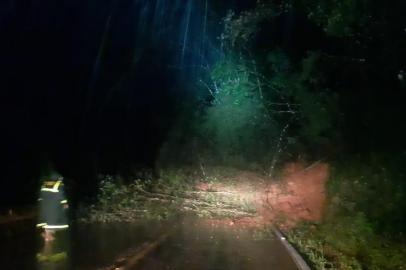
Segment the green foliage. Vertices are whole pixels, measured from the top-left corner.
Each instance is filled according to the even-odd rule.
[[[101,179],[99,186],[99,194],[97,199],[99,204],[99,207],[105,211],[108,211],[117,206],[124,207],[131,204],[131,202],[123,199],[129,191],[127,186],[120,184],[120,179],[112,176],[108,175]]]
[[[246,44],[249,40],[256,32],[259,24],[264,21],[276,16],[282,13],[294,10],[298,10],[307,16],[312,21],[322,27],[327,34],[338,37],[354,37],[369,27],[372,21],[372,18],[370,10],[373,5],[367,1],[361,0],[344,0],[340,1],[332,0],[300,0],[296,1],[288,0],[279,1],[271,0],[259,1],[257,6],[252,10],[243,12],[237,16],[231,12],[224,20],[226,28],[225,34],[222,36],[226,39],[234,46],[237,44]]]
[[[406,199],[404,195],[405,188],[404,177],[401,172],[402,158],[394,156],[390,158],[380,155],[375,155],[370,157],[353,159],[336,165],[331,179],[328,184],[328,189],[330,201],[326,210],[326,217],[322,224],[314,225],[304,225],[291,233],[290,238],[309,258],[313,262],[317,269],[325,269],[325,261],[333,265],[332,269],[401,269],[406,263],[406,249],[404,232]]]
[[[289,58],[288,57],[283,51],[276,49],[269,52],[268,53],[266,58],[267,62],[271,65],[271,68],[274,73],[279,74],[289,71],[290,66],[291,67]]]
[[[320,230],[319,233],[325,237],[324,240],[326,244],[343,253],[349,256],[357,257],[361,251],[367,249],[370,241],[374,235],[374,233],[371,225],[366,218],[363,212],[353,213],[353,216],[347,216],[337,217],[323,225]]]
[[[340,164],[334,171],[333,177],[329,183],[329,190],[331,198],[330,213],[337,215],[347,215],[357,211],[365,213],[368,219],[372,221],[375,230],[381,233],[397,234],[402,232],[405,219],[403,210],[406,206],[406,199],[405,195],[406,185],[401,179],[405,179],[402,173],[402,168],[401,161],[397,161],[396,156],[386,157],[373,156],[369,158],[361,158],[351,160],[351,164],[348,163]],[[401,160],[401,157],[397,159]]]
[[[225,30],[221,37],[224,46],[233,50],[212,69],[213,87],[210,86],[213,100],[206,112],[206,118],[203,126],[207,137],[211,139],[211,146],[216,149],[220,157],[241,155],[243,161],[250,157],[246,150],[250,148],[257,150],[258,155],[271,156],[277,151],[278,138],[283,142],[280,148],[289,153],[303,151],[306,145],[306,153],[326,145],[341,143],[340,138],[345,131],[339,124],[347,123],[340,119],[352,120],[355,111],[371,110],[374,104],[378,104],[379,96],[371,90],[381,90],[374,85],[381,83],[374,76],[388,78],[396,74],[386,74],[384,69],[397,70],[399,62],[393,59],[387,60],[388,51],[400,52],[400,43],[392,44],[390,38],[404,30],[390,19],[390,9],[378,1],[346,0],[261,1],[253,10],[241,14],[230,13],[224,20]],[[299,229],[290,237],[309,257],[318,269],[400,269],[405,265],[404,225],[405,224],[404,209],[406,208],[405,184],[401,179],[406,177],[400,173],[402,165],[391,165],[379,156],[355,160],[337,165],[329,182],[329,201],[326,218],[322,224]],[[333,50],[311,51],[300,60],[291,61],[290,56],[276,47],[261,48],[261,51],[250,51],[250,42],[258,31],[261,23],[287,11],[308,15],[308,22],[318,24],[324,31],[331,42],[336,42]],[[363,94],[353,101],[354,93],[374,94],[370,101]],[[360,116],[359,126],[363,126],[364,116]],[[282,133],[283,127],[289,126],[285,135]],[[356,109],[348,108],[349,104],[355,104]],[[285,104],[284,108],[274,104]],[[378,103],[370,103],[375,98]],[[331,55],[332,51],[338,55]]]
[[[394,241],[391,241],[377,234],[373,231],[372,226],[363,213],[358,213],[351,217],[337,217],[322,224],[318,225],[304,225],[289,233],[289,240],[304,254],[316,269],[346,269],[350,270],[369,269],[401,269],[405,265],[406,251],[405,246]]]
[[[315,269],[320,270],[330,269],[335,270],[361,270],[362,268],[358,261],[353,257],[347,256],[342,253],[338,251],[333,254],[330,247],[329,249],[325,244],[322,238],[313,234],[313,230],[305,225],[300,228],[293,231],[288,234],[288,238],[291,243],[302,253]]]
[[[221,40],[223,45],[228,45],[231,47],[237,48],[244,47],[256,33],[259,24],[263,21],[278,15],[279,13],[278,9],[270,5],[266,5],[259,3],[257,8],[247,11],[237,15],[233,12],[231,10],[223,20],[224,26],[224,31],[221,36]]]
[[[217,125],[215,142],[219,145],[230,144],[225,148],[235,150],[227,152],[227,156],[234,155],[242,150],[234,146],[239,144],[243,148],[262,149],[267,148],[269,153],[257,153],[268,157],[273,156],[288,144],[288,151],[294,154],[306,145],[311,149],[328,143],[333,134],[332,129],[334,121],[333,117],[334,105],[337,101],[329,90],[322,90],[324,81],[319,70],[323,68],[320,53],[312,52],[302,60],[302,65],[293,65],[287,54],[277,48],[272,48],[258,56],[265,60],[258,62],[251,53],[243,54],[239,53],[242,48],[249,51],[248,43],[255,33],[261,23],[291,9],[293,4],[287,1],[277,5],[271,1],[265,1],[258,4],[256,8],[237,15],[230,13],[225,19],[225,29],[221,39],[234,48],[239,57],[229,57],[219,62],[213,70],[212,78],[216,86],[214,105],[208,111],[207,117],[208,129],[213,131],[213,127]],[[263,142],[262,147],[248,142],[242,138],[250,138],[254,141]],[[235,134],[242,134],[238,138]],[[288,130],[283,129],[288,126]]]
[[[313,86],[318,86],[321,82],[323,80],[321,76],[320,69],[322,68],[320,64],[322,56],[319,52],[309,52],[307,56],[303,59],[302,64],[302,71],[300,75],[300,80],[304,81]]]
[[[357,33],[361,29],[367,27],[368,15],[366,12],[366,1],[360,0],[346,0],[342,1],[326,0],[322,1],[307,1],[307,12],[309,18],[317,23],[324,28],[325,32],[331,35],[342,37],[351,36]]]
[[[324,68],[321,54],[317,52],[309,52],[307,56],[302,61],[300,71],[297,77],[298,83],[293,94],[293,98],[300,104],[300,112],[302,128],[298,133],[302,136],[306,143],[312,146],[322,145],[329,142],[334,138],[333,128],[337,121],[335,118],[338,110],[337,107],[338,101],[335,94],[324,86],[324,79],[320,71]],[[337,133],[337,129],[334,132]]]
[[[133,181],[131,184],[117,184],[119,177],[107,176],[103,177],[99,190],[99,196],[94,204],[82,207],[79,217],[79,221],[83,222],[92,223],[133,222],[139,219],[143,219],[162,220],[177,217],[182,214],[194,214],[201,217],[215,217],[219,218],[226,217],[232,218],[254,216],[256,212],[255,204],[250,200],[237,193],[217,192],[210,190],[205,191],[197,190],[195,185],[197,180],[211,183],[219,181],[216,175],[208,172],[205,179],[194,178],[189,174],[182,170],[172,170],[161,171],[161,178],[153,181],[146,179]]]
[[[176,206],[169,204],[164,206],[159,201],[149,200],[145,200],[145,194],[148,194],[149,190],[154,186],[151,179],[136,180],[129,184],[123,184],[119,177],[107,176],[102,176],[99,188],[99,193],[95,204],[82,207],[79,221],[87,222],[132,222],[141,218],[159,220],[167,218],[175,213],[171,208]]]
[[[252,66],[242,59],[238,59],[230,57],[217,64],[212,73],[212,79],[215,86],[213,100],[211,106],[207,109],[204,123],[202,129],[211,142],[211,146],[220,157],[222,162],[227,163],[241,164],[247,160],[254,161],[262,158],[274,149],[272,145],[278,132],[277,124],[269,116],[263,97],[261,97],[261,90],[255,77],[255,72]]]
[[[182,171],[177,169],[166,169],[160,171],[160,178],[155,181],[149,188],[152,192],[156,191],[175,196],[180,196],[185,190],[190,189],[194,182],[196,180],[190,176],[186,174]]]
[[[285,54],[279,50],[274,50],[268,53],[267,59],[271,66],[272,72],[269,76],[270,87],[268,93],[272,94],[272,92],[280,93],[279,103],[288,100],[292,105],[295,113],[293,118],[290,118],[292,123],[297,129],[292,130],[289,136],[302,144],[308,145],[309,148],[318,146],[327,143],[332,136],[332,130],[334,122],[333,114],[335,110],[336,99],[332,93],[328,90],[320,91],[322,80],[318,72],[320,68],[320,54],[315,52],[311,53],[302,60],[302,65],[294,68]]]
[[[298,67],[292,65],[287,55],[280,50],[276,49],[268,52],[266,60],[259,65],[249,56],[234,57],[230,56],[219,62],[212,70],[211,77],[213,87],[209,89],[212,96],[211,106],[207,108],[204,121],[200,133],[210,141],[209,145],[222,164],[239,165],[250,162],[258,163],[265,167],[269,165],[271,157],[288,145],[290,153],[298,151],[300,145],[307,145],[310,149],[327,143],[332,134],[333,120],[332,113],[336,101],[333,95],[327,90],[322,92],[313,91],[312,87],[318,87],[322,80],[315,75],[315,69],[319,68],[319,54],[313,53],[303,60],[303,65]],[[268,70],[265,76],[259,70]]]
[[[381,106],[381,97],[386,98],[381,90],[389,85],[395,87],[396,74],[402,66],[400,60],[404,54],[404,41],[398,37],[403,36],[403,29],[401,23],[405,15],[400,11],[405,10],[405,1],[394,1],[389,5],[382,1],[346,0],[341,1],[331,0],[287,0],[283,1],[266,0],[258,2],[256,8],[236,14],[231,12],[224,20],[225,29],[221,38],[226,49],[231,49],[240,56],[246,59],[262,59],[257,68],[276,89],[287,88],[290,94],[282,93],[300,104],[301,108],[297,123],[293,124],[297,129],[289,132],[291,138],[300,137],[305,140],[301,143],[313,149],[321,145],[329,144],[332,138],[338,145],[345,136],[351,144],[357,144],[362,140],[360,133],[352,134],[352,126],[366,126],[364,130],[379,130],[376,125],[387,129],[387,120],[398,118],[399,113],[394,111],[390,106]],[[255,46],[250,46],[250,42],[264,24],[268,25],[279,20],[272,20],[280,14],[300,18],[304,15],[309,19],[306,23],[319,25],[326,35],[320,45],[321,52],[310,51],[308,55],[296,63],[291,63],[287,68],[285,59],[278,59],[278,52],[271,41],[268,48],[261,47],[254,51]],[[388,140],[391,136],[375,131],[373,140]],[[274,74],[286,70],[284,76]],[[393,95],[403,98],[399,91]],[[287,30],[286,36],[295,32]],[[370,99],[365,99],[365,94],[370,95]],[[347,130],[348,122],[353,123]],[[320,34],[314,29],[315,36]],[[268,98],[264,90],[264,98]],[[300,44],[293,47],[301,48]],[[305,44],[302,49],[308,49]],[[353,117],[354,113],[361,114]]]
[[[302,136],[305,143],[313,146],[325,143],[329,138],[328,134],[332,131],[334,120],[333,122],[331,111],[332,107],[330,107],[328,102],[331,98],[328,93],[315,93],[310,91],[305,87],[299,87],[295,89],[294,96],[295,100],[300,104],[300,116],[299,123],[301,128],[298,132],[299,136]]]

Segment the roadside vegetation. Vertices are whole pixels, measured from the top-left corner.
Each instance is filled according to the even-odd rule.
[[[405,218],[403,211],[406,201],[404,197],[405,184],[403,180],[404,176],[400,171],[401,164],[396,162],[395,158],[387,159],[373,157],[367,162],[363,159],[347,161],[336,166],[328,183],[329,200],[323,222],[317,224],[303,223],[288,233],[290,241],[312,262],[316,269],[402,269],[406,264],[406,250],[404,230]]]
[[[231,11],[223,18],[224,30],[220,37],[221,57],[213,65],[205,67],[205,71],[195,86],[196,96],[190,97],[180,109],[181,113],[161,149],[156,168],[161,171],[159,178],[137,177],[125,180],[109,176],[102,177],[97,201],[83,210],[81,220],[85,222],[105,222],[130,221],[140,218],[165,219],[185,212],[208,218],[229,218],[233,221],[247,217],[262,216],[283,228],[289,239],[316,269],[404,269],[406,262],[405,216],[406,202],[405,169],[406,151],[403,134],[395,128],[404,121],[399,111],[403,101],[401,93],[405,89],[398,59],[405,53],[398,30],[402,16],[397,10],[403,9],[399,0],[391,7],[377,2],[352,0],[340,1],[267,1],[258,1],[256,8],[238,13]],[[264,178],[265,186],[257,185],[270,207],[259,213],[258,203],[241,193],[233,192],[232,182],[238,183],[238,176],[228,183],[225,168],[232,168],[247,181],[252,181],[242,171],[254,172]],[[325,196],[316,202],[323,208],[323,217],[315,219],[305,201],[319,195],[300,193],[319,175],[307,172],[312,165],[322,163],[330,169],[330,173],[323,189],[316,189]],[[284,167],[290,163],[306,163],[300,174],[311,181],[296,182],[283,175]],[[388,88],[396,90],[390,100],[383,93]],[[212,173],[211,168],[224,165],[222,170]],[[194,168],[191,173],[185,171],[185,165]],[[276,30],[287,28],[282,34]]]
[[[180,170],[162,172],[161,179],[138,179],[126,184],[120,184],[120,177],[103,176],[100,184],[99,195],[95,203],[82,207],[79,221],[84,222],[130,222],[140,219],[151,219],[160,220],[173,218],[182,214],[192,214],[200,217],[213,218],[237,218],[254,216],[256,212],[256,208],[250,201],[246,200],[239,195],[231,192],[222,192],[210,188],[211,185],[219,182],[219,178],[215,176],[201,178],[197,176],[189,175]],[[201,189],[197,185],[206,185],[208,189]]]
[[[401,104],[393,101],[404,96],[403,76],[399,76],[402,66],[397,59],[405,53],[400,24],[402,16],[399,10],[405,8],[401,1],[394,1],[389,7],[377,2],[352,0],[342,1],[278,1],[269,0],[259,2],[255,8],[240,13],[230,12],[224,19],[224,31],[220,38],[226,56],[215,65],[209,77],[209,92],[213,96],[211,104],[205,114],[205,119],[211,128],[211,133],[197,132],[206,136],[214,155],[209,155],[208,161],[233,163],[237,166],[256,167],[264,173],[274,177],[278,176],[278,171],[289,161],[305,160],[309,163],[322,159],[330,165],[331,173],[326,185],[326,202],[323,219],[316,221],[303,221],[285,229],[291,241],[308,259],[316,269],[403,269],[406,264],[405,216],[404,211],[406,204],[405,169],[406,151],[403,134],[397,127],[401,120]],[[389,88],[394,90],[390,100],[382,92]],[[210,156],[222,157],[222,160],[214,160]],[[229,154],[227,159],[217,152]],[[284,28],[282,37],[277,29]],[[283,215],[283,219],[289,219],[289,215]]]
[[[403,196],[404,184],[401,180],[402,175],[390,174],[390,167],[378,167],[384,161],[376,160],[373,166],[360,160],[338,164],[333,169],[326,186],[328,195],[323,218],[319,220],[302,214],[295,209],[278,211],[278,195],[282,201],[296,206],[297,200],[292,195],[293,190],[287,190],[281,196],[280,191],[267,194],[274,203],[258,199],[271,190],[284,185],[281,179],[277,180],[264,177],[265,185],[255,185],[246,192],[241,192],[239,178],[244,179],[245,183],[252,183],[252,175],[240,170],[221,168],[206,168],[206,177],[199,171],[188,172],[180,170],[169,170],[161,173],[160,179],[141,179],[125,182],[120,177],[104,176],[101,182],[97,201],[83,208],[79,222],[102,223],[133,222],[139,219],[165,220],[175,218],[181,215],[193,215],[233,226],[246,225],[255,227],[259,238],[269,237],[272,232],[270,228],[276,225],[283,229],[289,240],[303,255],[315,269],[401,269],[405,265],[406,251],[403,229],[405,200]],[[397,186],[388,179],[399,179]],[[295,172],[297,178],[305,178]],[[291,177],[287,177],[288,183],[293,181]],[[307,205],[296,207],[309,209]],[[303,201],[308,199],[298,196]],[[309,178],[315,174],[310,172]],[[303,189],[305,185],[297,187]]]

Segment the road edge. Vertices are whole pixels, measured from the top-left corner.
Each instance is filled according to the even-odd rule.
[[[282,245],[283,245],[298,268],[300,270],[312,270],[303,258],[298,252],[288,241],[278,228],[274,227],[273,231],[275,235]]]

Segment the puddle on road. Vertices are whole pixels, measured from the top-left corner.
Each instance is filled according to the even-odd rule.
[[[66,233],[59,233],[54,242],[44,244],[39,233],[31,223],[2,227],[0,233],[1,269],[11,269],[66,270],[70,269],[81,270],[94,270],[111,265],[118,257],[129,249],[136,248],[149,241],[153,241],[166,232],[170,233],[168,238],[142,260],[138,264],[134,269],[150,270],[157,269],[191,269],[195,270],[226,269],[248,269],[252,270],[273,269],[293,270],[297,269],[289,256],[278,241],[272,238],[260,239],[254,229],[245,229],[234,226],[215,224],[203,219],[192,218],[188,217],[171,222],[151,222],[141,221],[135,224],[120,224],[76,225]],[[36,261],[39,257],[41,262]]]

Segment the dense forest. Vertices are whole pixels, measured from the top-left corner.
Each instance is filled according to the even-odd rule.
[[[297,230],[296,243],[312,256],[321,269],[328,268],[323,260],[339,260],[339,269],[401,269],[405,250],[404,237],[406,197],[405,171],[406,157],[404,137],[406,130],[403,120],[406,114],[403,104],[406,97],[406,87],[404,70],[406,56],[405,3],[398,1],[389,3],[369,1],[346,0],[342,1],[258,1],[254,7],[240,11],[229,10],[222,20],[224,28],[219,39],[222,57],[206,68],[207,73],[199,81],[201,94],[193,97],[184,108],[182,120],[170,135],[170,141],[164,145],[164,160],[182,164],[191,162],[215,165],[219,164],[258,171],[271,176],[278,174],[278,168],[292,160],[325,161],[331,163],[332,171],[328,184],[328,205],[323,223],[316,229],[306,226]]]

